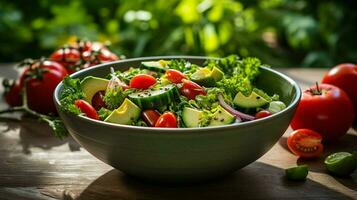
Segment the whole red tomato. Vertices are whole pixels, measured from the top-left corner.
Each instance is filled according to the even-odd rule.
[[[351,100],[354,106],[354,110],[356,115],[357,115],[357,65],[355,64],[350,64],[346,63],[348,64],[342,64],[338,65],[333,68],[326,74],[322,80],[322,83],[325,83],[337,86],[345,91]]]
[[[64,77],[68,75],[66,69],[60,64],[56,62],[52,61],[36,61],[36,62],[26,67],[20,79],[20,86],[23,87],[26,85],[27,101],[29,108],[35,111],[43,114],[56,113],[56,109],[53,100],[53,93],[55,88],[59,82],[61,82]]]
[[[324,141],[333,141],[344,135],[352,124],[354,119],[353,104],[344,91],[332,85],[326,84],[313,86],[303,92],[302,98],[298,106],[297,110],[291,123],[291,127],[295,130],[304,128],[313,130],[321,134]]]

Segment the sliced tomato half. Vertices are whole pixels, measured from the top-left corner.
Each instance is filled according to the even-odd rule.
[[[291,152],[300,157],[305,158],[314,158],[319,157],[322,153],[323,151],[322,136],[318,133],[314,131],[307,129],[299,129],[297,130],[296,130],[289,136],[287,141],[289,149],[291,150]]]

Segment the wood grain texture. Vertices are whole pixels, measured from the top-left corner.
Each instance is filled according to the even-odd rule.
[[[357,133],[352,128],[342,140],[335,144],[327,146],[324,155],[319,160],[309,161],[299,160],[286,149],[286,138],[289,130],[271,150],[257,161],[231,175],[218,180],[200,184],[184,185],[158,185],[145,182],[129,177],[96,159],[78,145],[70,138],[59,140],[51,136],[51,131],[46,125],[32,119],[23,119],[13,114],[14,119],[0,118],[0,199],[8,200],[12,199],[37,200],[68,199],[94,200],[105,199],[121,199],[125,200],[134,199],[154,200],[159,199],[223,199],[357,199],[357,172],[348,178],[338,178],[328,175],[322,163],[325,157],[333,151],[343,150],[348,151],[357,150]],[[315,69],[279,69],[284,73],[298,81],[303,89],[320,79],[327,70]],[[287,181],[284,177],[284,169],[295,165],[304,163],[309,164],[310,172],[306,181],[298,183]],[[16,72],[10,64],[6,66],[0,66],[0,77],[16,77]],[[0,104],[0,109],[6,107],[2,98]]]

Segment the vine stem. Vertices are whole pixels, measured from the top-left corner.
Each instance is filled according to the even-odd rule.
[[[22,98],[23,104],[22,106],[12,107],[9,108],[4,110],[0,110],[0,115],[3,114],[7,113],[20,112],[25,112],[31,115],[36,117],[40,120],[49,123],[49,122],[53,117],[47,115],[41,114],[33,110],[28,107],[27,94],[26,84],[23,89],[23,93]]]

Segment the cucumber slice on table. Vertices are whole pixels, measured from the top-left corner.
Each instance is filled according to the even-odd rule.
[[[160,61],[153,61],[141,62],[140,68],[145,69],[152,70],[150,71],[163,72],[163,73],[168,69],[167,66],[167,61],[163,60],[158,60]]]
[[[141,108],[144,109],[159,108],[159,107],[167,105],[176,100],[179,98],[179,92],[176,86],[172,84],[168,84],[170,85],[166,85],[159,88],[150,88],[146,90],[143,90],[132,93],[128,95],[128,98]]]

